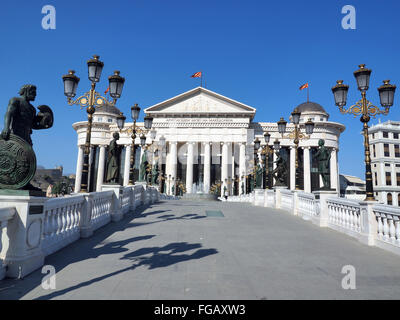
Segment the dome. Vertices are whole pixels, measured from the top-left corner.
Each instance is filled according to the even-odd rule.
[[[314,102],[306,102],[297,106],[298,111],[302,113],[304,112],[311,113],[323,113],[327,115],[327,113],[323,107],[319,104]]]
[[[105,105],[96,107],[95,113],[107,113],[115,115],[119,115],[120,114],[120,110],[116,107],[112,105],[108,104],[103,104]]]

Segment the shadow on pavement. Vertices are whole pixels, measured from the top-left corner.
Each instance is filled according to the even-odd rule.
[[[45,265],[51,265],[55,267],[57,273],[73,263],[89,259],[95,259],[102,255],[106,255],[115,254],[128,251],[124,246],[130,243],[151,239],[157,235],[150,235],[134,237],[120,241],[110,241],[106,240],[114,233],[124,231],[130,228],[172,220],[179,220],[200,219],[206,217],[195,214],[188,214],[181,216],[176,216],[171,214],[167,214],[156,217],[158,220],[151,222],[134,222],[131,220],[164,213],[172,210],[159,210],[151,211],[152,206],[141,206],[133,213],[125,215],[123,219],[117,223],[111,223],[95,231],[94,235],[86,239],[80,239],[57,252],[45,258]],[[176,243],[172,243],[162,247],[157,247],[143,248],[126,254],[122,259],[128,259],[138,263],[129,267],[79,284],[79,285],[38,298],[41,299],[50,299],[74,290],[91,284],[138,267],[142,265],[148,265],[149,269],[164,267],[173,264],[192,259],[199,259],[208,255],[217,253],[217,249],[200,249],[201,244]],[[21,280],[15,279],[6,279],[0,282],[0,300],[14,300],[22,298],[28,293],[40,285],[44,276],[39,269]],[[186,254],[176,255],[176,253],[188,251],[188,250],[199,249],[192,254]],[[151,253],[151,257],[145,257],[143,256]]]
[[[52,299],[78,289],[85,287],[114,276],[129,271],[131,271],[141,266],[148,266],[148,269],[153,269],[165,267],[185,261],[196,259],[200,259],[204,257],[218,253],[217,249],[200,249],[202,245],[198,243],[194,244],[190,244],[185,242],[180,242],[176,243],[171,243],[162,247],[154,247],[142,248],[126,254],[121,260],[127,259],[135,263],[131,266],[116,271],[81,283],[77,285],[42,296],[35,300],[45,300]],[[176,254],[189,251],[196,249],[198,250],[191,254]]]

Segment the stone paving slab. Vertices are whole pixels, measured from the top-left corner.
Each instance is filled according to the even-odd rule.
[[[174,201],[170,200],[153,205],[142,212],[126,215],[122,221],[110,224],[96,231],[93,237],[79,240],[68,247],[46,258],[45,264],[54,266],[57,272],[57,288],[53,290],[43,290],[40,284],[43,276],[39,270],[22,280],[7,279],[0,282],[0,299],[213,299],[400,299],[400,257],[375,247],[369,247],[348,236],[326,228],[321,228],[283,211],[238,203]],[[356,290],[343,290],[340,284],[344,276],[341,272],[343,265],[352,265],[357,269]],[[224,217],[206,217],[206,210],[223,212]]]

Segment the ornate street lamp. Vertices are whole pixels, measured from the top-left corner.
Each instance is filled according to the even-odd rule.
[[[76,95],[77,86],[80,80],[75,74],[74,70],[70,70],[67,75],[62,76],[64,84],[64,93],[67,98],[68,104],[72,105],[76,104],[86,108],[88,116],[88,123],[86,135],[81,183],[81,192],[84,193],[88,192],[89,159],[90,149],[91,133],[93,117],[96,108],[108,104],[114,106],[118,98],[120,98],[125,79],[119,76],[119,71],[115,71],[114,75],[109,78],[109,82],[110,94],[113,100],[108,102],[107,98],[103,97],[97,92],[95,91],[96,83],[100,81],[102,71],[104,66],[103,62],[99,60],[99,56],[94,55],[93,58],[87,61],[88,69],[88,77],[91,82],[91,89],[83,95],[74,100],[73,99]],[[123,123],[121,118],[117,122],[118,127]]]
[[[120,132],[124,127],[125,122],[126,118],[123,114],[122,111],[119,116],[118,115],[116,122],[117,120],[117,125],[119,129]]]
[[[296,107],[295,109],[291,114],[291,120],[294,125],[294,129],[289,135],[283,136],[286,131],[286,126],[287,122],[282,118],[277,122],[278,126],[278,130],[282,137],[288,139],[293,139],[293,143],[295,144],[295,189],[300,191],[299,180],[299,162],[298,149],[300,140],[309,139],[309,136],[313,133],[315,124],[310,119],[305,123],[306,135],[301,132],[299,125],[300,120],[301,112],[300,113]]]
[[[269,145],[271,135],[267,132],[264,135],[264,140],[265,144],[262,149],[261,154],[262,160],[264,164],[264,176],[263,181],[264,189],[269,189],[269,156],[273,154],[273,150]]]
[[[361,99],[347,109],[343,109],[347,101],[347,95],[349,86],[343,84],[343,80],[338,80],[336,85],[332,89],[336,105],[338,106],[341,113],[344,114],[348,113],[356,116],[361,115],[360,120],[363,124],[364,146],[365,151],[366,179],[366,196],[365,201],[375,201],[373,190],[372,174],[368,132],[368,123],[371,116],[374,117],[378,114],[387,115],[391,106],[393,106],[394,98],[394,94],[396,89],[395,85],[390,84],[390,80],[384,80],[382,86],[378,88],[381,104],[384,109],[374,105],[366,99],[366,92],[369,88],[370,77],[372,70],[365,68],[365,64],[361,64],[358,70],[354,72],[358,88],[361,92]]]
[[[256,173],[258,161],[258,151],[260,147],[261,143],[259,139],[257,137],[254,142],[254,161],[253,176],[254,180],[253,183],[255,189],[256,187]]]
[[[159,171],[159,190],[161,194],[163,192],[164,176],[162,168],[164,148],[166,144],[166,140],[164,136],[161,136],[159,139],[160,152]]]

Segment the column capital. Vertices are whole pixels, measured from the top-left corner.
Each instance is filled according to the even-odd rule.
[[[309,150],[312,148],[309,146],[302,146],[301,148],[305,150],[308,149]]]

